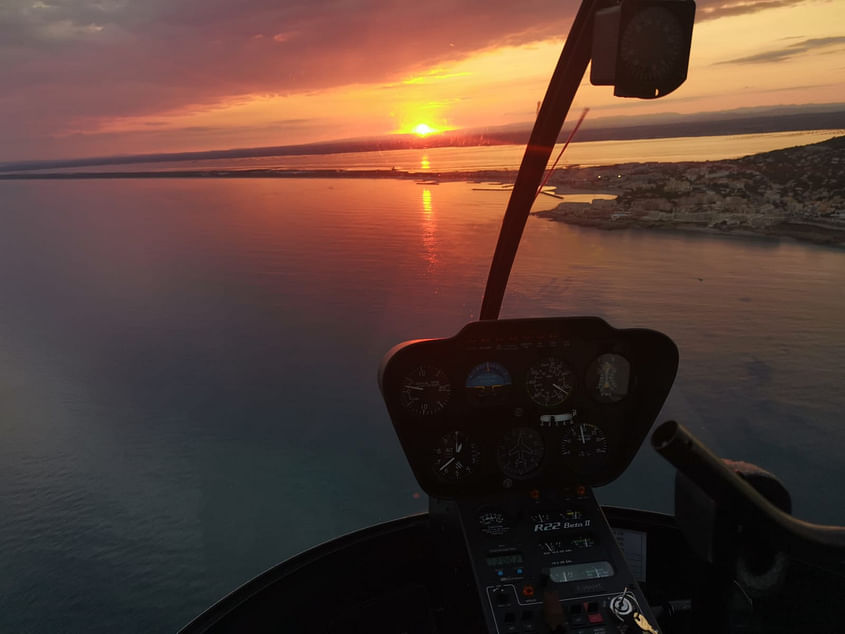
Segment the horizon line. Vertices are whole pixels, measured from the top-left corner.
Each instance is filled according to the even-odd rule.
[[[358,137],[298,144],[174,152],[114,155],[106,156],[15,161],[0,163],[0,172],[14,172],[129,164],[252,158],[276,156],[311,155],[381,151],[427,149],[442,147],[473,147],[499,145],[519,145],[527,143],[533,122],[455,129],[421,136],[410,133],[399,133],[370,137]],[[590,123],[607,122],[599,127],[583,126],[575,142],[706,136],[745,133],[762,133],[820,129],[845,129],[845,101],[814,105],[811,111],[794,111],[807,106],[786,105],[713,111],[689,114],[667,113],[647,115],[599,117]],[[568,130],[566,123],[560,134]]]

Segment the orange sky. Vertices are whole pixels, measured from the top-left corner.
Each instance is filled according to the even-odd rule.
[[[278,145],[410,131],[421,123],[440,130],[531,121],[558,56],[577,3],[532,0],[517,8],[510,2],[468,0],[455,7],[450,3],[316,1],[154,0],[136,5],[119,0],[80,0],[76,3],[11,0],[11,9],[0,9],[0,79],[8,89],[0,97],[0,160],[14,160]],[[698,8],[688,82],[670,96],[657,102],[613,99],[612,88],[583,86],[574,108],[592,107],[590,118],[663,112],[689,113],[765,105],[845,102],[845,4],[840,0],[769,0],[762,2],[700,0]]]

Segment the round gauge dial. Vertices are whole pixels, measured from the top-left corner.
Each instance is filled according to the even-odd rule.
[[[525,384],[528,395],[533,402],[542,407],[551,407],[559,405],[568,398],[573,388],[573,374],[562,360],[550,357],[540,361],[529,368],[526,374]]]
[[[561,451],[564,456],[575,456],[585,458],[606,455],[608,446],[607,438],[603,430],[597,426],[589,423],[577,423],[565,430],[562,440]]]
[[[470,401],[478,405],[484,405],[500,402],[510,389],[512,382],[510,374],[504,366],[496,362],[489,361],[477,365],[468,374],[465,385]]]
[[[497,453],[497,460],[500,468],[505,475],[518,478],[526,477],[539,468],[544,455],[544,442],[539,432],[534,429],[525,427],[519,427],[510,430],[505,434],[499,445]]]
[[[623,399],[629,392],[631,369],[629,361],[620,355],[612,353],[607,353],[599,356],[590,364],[586,375],[589,391],[595,400],[602,403],[614,403]]]
[[[649,7],[635,14],[623,30],[620,38],[619,49],[620,64],[624,70],[636,79],[662,83],[679,74],[684,74],[684,32],[678,19],[668,10],[662,7]]]
[[[420,416],[427,416],[436,414],[442,411],[449,401],[451,390],[451,385],[448,377],[443,370],[432,366],[422,365],[403,378],[400,390],[400,402],[405,409]]]
[[[452,431],[442,437],[433,451],[434,459],[432,467],[436,476],[444,480],[453,481],[461,480],[471,475],[480,460],[480,450],[478,445],[470,440],[466,435],[458,431]]]

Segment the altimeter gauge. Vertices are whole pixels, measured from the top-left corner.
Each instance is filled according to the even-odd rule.
[[[581,458],[589,458],[606,455],[608,448],[607,438],[603,430],[595,425],[587,423],[576,423],[564,430],[561,445],[561,453],[565,456],[573,456]]]
[[[541,360],[529,368],[526,374],[525,384],[528,395],[533,402],[542,407],[553,407],[561,404],[568,398],[573,388],[573,373],[562,360],[552,357]]]
[[[517,427],[506,432],[499,445],[497,452],[497,461],[500,468],[505,475],[512,477],[520,478],[528,476],[538,469],[544,456],[545,448],[542,436],[536,429],[525,427]]]
[[[470,440],[465,434],[459,431],[453,431],[444,435],[433,450],[434,459],[432,465],[432,469],[438,478],[448,481],[458,481],[470,476],[480,460],[480,449],[478,445]]]
[[[448,377],[442,369],[422,364],[412,372],[404,377],[400,389],[400,402],[405,409],[420,416],[428,416],[436,414],[444,410],[449,401],[451,390],[451,385]]]

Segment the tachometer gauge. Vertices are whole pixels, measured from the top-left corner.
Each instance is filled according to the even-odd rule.
[[[603,430],[595,425],[587,423],[577,423],[564,430],[561,446],[561,453],[565,456],[574,456],[584,458],[602,456],[607,453],[607,438]]]
[[[445,408],[449,400],[451,389],[450,381],[444,371],[432,366],[422,365],[403,378],[400,390],[400,401],[403,407],[412,413],[422,416],[427,416],[439,413]]]
[[[499,445],[497,452],[497,458],[498,464],[504,474],[511,477],[519,478],[526,477],[538,469],[542,461],[545,449],[543,439],[539,432],[534,429],[525,427],[518,427],[507,431]]]
[[[603,403],[614,403],[623,399],[629,393],[630,375],[630,364],[627,359],[617,354],[607,353],[599,356],[589,366],[586,377],[588,387],[593,398],[597,401]]]
[[[510,372],[500,363],[488,361],[475,366],[468,374],[465,385],[470,402],[477,405],[486,405],[500,402],[508,392],[512,383]]]
[[[540,361],[529,368],[526,374],[525,384],[528,395],[534,403],[542,407],[551,407],[559,405],[565,401],[571,393],[573,385],[572,379],[573,374],[562,360],[550,357]]]
[[[458,431],[452,431],[442,437],[433,451],[434,459],[432,468],[436,476],[443,480],[452,481],[461,480],[471,475],[480,460],[480,450],[478,445],[470,440],[466,435]]]

